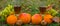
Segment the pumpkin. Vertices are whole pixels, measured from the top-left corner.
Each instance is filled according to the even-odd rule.
[[[26,24],[30,22],[31,18],[31,14],[25,13],[21,13],[18,18],[20,21],[21,19],[23,23]]]
[[[36,14],[32,16],[32,24],[39,24],[42,20],[42,16],[40,14]]]
[[[17,17],[15,15],[11,15],[7,17],[7,23],[10,24],[15,24],[17,20]]]
[[[50,20],[54,17],[49,14],[46,14],[44,17],[44,21],[48,23],[52,23],[52,20]]]

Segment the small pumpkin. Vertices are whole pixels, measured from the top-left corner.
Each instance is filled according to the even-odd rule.
[[[31,18],[31,14],[25,13],[21,13],[18,18],[20,21],[21,19],[23,23],[26,24],[30,22]]]
[[[40,14],[36,14],[32,16],[32,24],[39,24],[42,20],[42,16]]]
[[[44,21],[48,23],[52,23],[52,20],[50,20],[54,17],[49,14],[46,14],[44,17]]]
[[[15,24],[17,20],[17,17],[15,15],[11,15],[7,17],[7,23],[10,24]]]

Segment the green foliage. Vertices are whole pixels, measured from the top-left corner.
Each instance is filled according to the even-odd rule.
[[[47,25],[49,26],[59,26],[60,24],[56,23],[52,23],[52,24]]]
[[[60,13],[59,12],[56,16],[60,17]]]

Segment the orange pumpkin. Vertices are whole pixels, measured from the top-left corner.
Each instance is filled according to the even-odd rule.
[[[17,20],[17,17],[15,15],[11,15],[7,17],[7,23],[10,24],[15,24]]]
[[[32,16],[32,24],[39,24],[42,20],[42,16],[40,14],[36,14]]]
[[[51,23],[53,21],[51,19],[54,17],[49,14],[46,14],[44,17],[44,21],[48,23]]]
[[[19,20],[23,20],[21,21],[25,24],[29,23],[31,19],[31,15],[27,13],[21,13],[18,18]]]

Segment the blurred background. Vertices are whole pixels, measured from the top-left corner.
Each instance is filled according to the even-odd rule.
[[[34,14],[35,11],[37,14],[38,9],[36,9],[40,6],[47,6],[51,4],[52,2],[53,4],[53,8],[56,9],[56,7],[59,11],[60,7],[60,0],[0,0],[0,10],[3,9],[9,4],[15,5],[16,4],[22,6],[22,8],[28,8],[33,12],[30,13]],[[27,9],[23,9],[25,10]],[[27,12],[28,12],[28,11],[27,10]]]
[[[18,5],[22,7],[22,9],[21,12],[26,12],[29,13],[33,15],[33,14],[39,13],[40,12],[39,10],[38,7],[40,7],[40,6],[47,6],[51,4],[53,4],[53,9],[55,9],[55,10],[59,10],[59,13],[57,15],[58,17],[60,17],[60,0],[0,0],[0,15],[2,11],[4,10],[8,5],[11,5],[14,6],[14,5]],[[5,18],[0,19],[0,24],[2,20],[2,24],[5,21]],[[57,24],[54,23],[54,24],[52,23],[53,24],[52,26],[56,26]],[[13,8],[12,8],[13,9]],[[3,16],[4,16],[4,15]],[[54,25],[55,24],[55,25]],[[2,26],[2,25],[1,26]],[[6,26],[7,26],[7,25]]]

